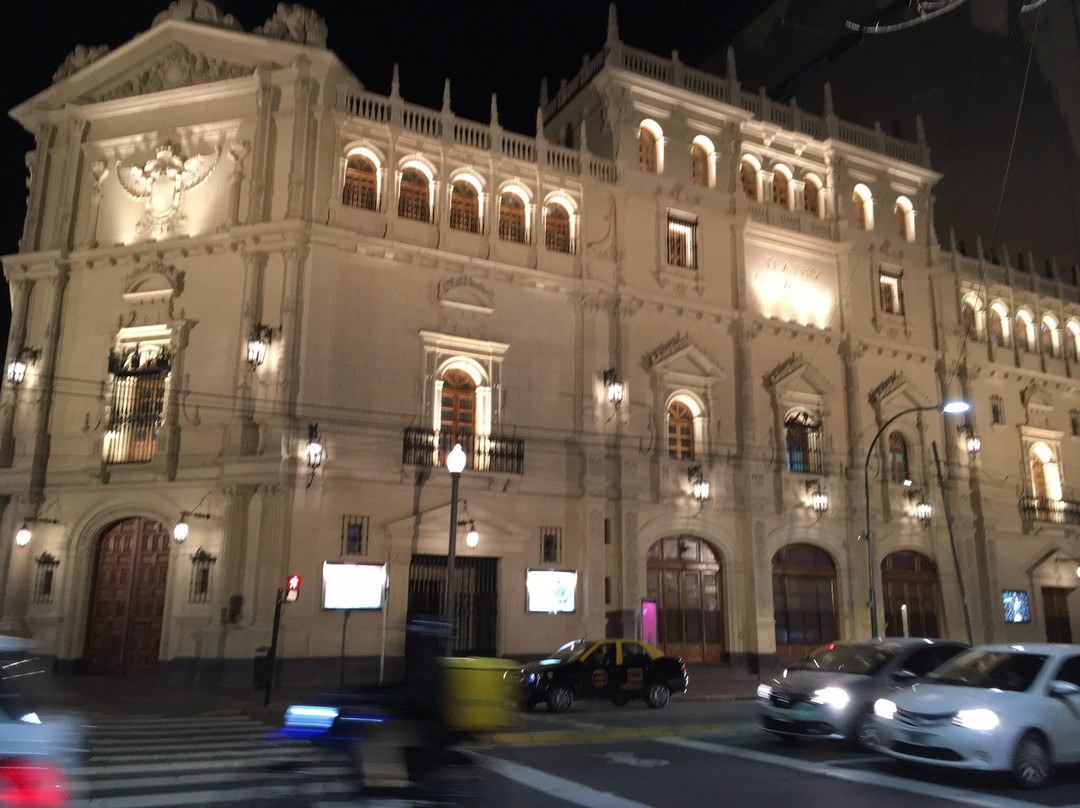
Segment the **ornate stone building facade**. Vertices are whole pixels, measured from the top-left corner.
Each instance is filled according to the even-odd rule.
[[[249,34],[206,2],[176,3],[146,32],[112,52],[78,49],[48,88],[12,112],[37,137],[21,251],[2,260],[14,308],[0,408],[2,630],[29,633],[61,661],[102,673],[222,665],[239,676],[269,642],[276,595],[291,573],[303,577],[299,598],[285,607],[280,654],[337,677],[337,658],[400,658],[410,617],[442,612],[448,537],[456,532],[457,652],[535,656],[574,636],[653,633],[643,601],[656,605],[658,643],[687,658],[766,666],[826,640],[867,635],[873,597],[882,632],[1025,641],[1069,636],[1080,555],[1080,509],[1067,493],[1080,439],[1080,290],[942,249],[929,225],[935,174],[925,147],[825,115],[818,117],[741,90],[731,64],[724,79],[622,44],[613,13],[604,49],[539,110],[534,136],[503,130],[494,101],[488,124],[456,117],[449,93],[439,111],[369,92],[327,48],[319,17],[293,7]],[[349,599],[371,584],[333,585],[345,569],[375,571],[380,609]],[[457,487],[445,464],[454,443],[467,450]],[[934,406],[953,397],[972,402],[967,416],[941,415]],[[871,516],[874,558],[860,538]]]

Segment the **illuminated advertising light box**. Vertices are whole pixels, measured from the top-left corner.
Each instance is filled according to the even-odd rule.
[[[387,579],[385,565],[323,562],[323,608],[329,610],[377,610],[382,608]]]
[[[1005,623],[1027,623],[1031,621],[1028,591],[1020,590],[1003,590],[1002,595]]]
[[[526,583],[527,591],[527,611],[539,613],[567,613],[576,611],[576,589],[577,575],[576,571],[543,570],[528,570]]]

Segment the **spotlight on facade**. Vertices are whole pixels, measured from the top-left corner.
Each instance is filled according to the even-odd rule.
[[[25,380],[25,375],[29,365],[34,364],[40,358],[41,350],[24,346],[18,350],[16,357],[6,366],[6,379],[13,385],[21,384]]]
[[[173,538],[177,543],[181,543],[187,538],[190,528],[188,519],[193,517],[201,519],[211,519],[211,514],[194,511],[181,511],[179,518],[173,529]]]
[[[975,434],[972,425],[968,423],[958,426],[958,431],[965,439],[965,443],[967,450],[970,454],[976,454],[981,448],[981,441]]]
[[[822,513],[828,510],[829,502],[828,496],[822,489],[818,480],[811,480],[806,483],[806,488],[809,495],[812,508],[818,513]]]
[[[704,502],[709,498],[710,492],[710,483],[705,479],[700,465],[696,465],[688,468],[688,477],[692,487],[694,498],[699,502]]]
[[[477,548],[479,541],[479,535],[477,529],[476,531],[474,520],[470,519],[468,523],[468,531],[466,535],[466,545],[470,548]]]
[[[253,369],[263,364],[275,330],[261,323],[256,323],[253,327],[247,348],[247,358]]]
[[[603,371],[603,382],[607,390],[608,400],[617,408],[623,400],[624,386],[622,381],[618,376],[614,367],[613,367]]]

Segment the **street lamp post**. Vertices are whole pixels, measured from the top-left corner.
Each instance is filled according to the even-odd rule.
[[[446,459],[446,466],[451,475],[451,501],[450,524],[445,588],[446,594],[446,608],[445,615],[448,628],[446,643],[446,655],[452,654],[455,631],[454,603],[456,596],[455,561],[456,557],[457,513],[459,478],[466,465],[466,455],[460,444],[456,443]]]
[[[871,525],[871,517],[870,478],[869,473],[870,463],[876,443],[888,426],[901,417],[914,412],[937,411],[947,414],[958,414],[967,412],[971,406],[965,401],[950,401],[931,406],[914,406],[900,411],[885,421],[875,434],[868,449],[864,466],[865,506],[865,526],[864,537],[867,545],[869,596],[869,606],[872,637],[878,637],[878,621],[876,605],[875,556]]]

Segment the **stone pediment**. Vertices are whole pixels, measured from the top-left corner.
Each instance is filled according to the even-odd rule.
[[[483,284],[465,275],[457,275],[439,281],[437,292],[439,301],[442,305],[491,314],[494,310],[494,293]]]
[[[251,75],[254,71],[254,65],[246,65],[192,51],[181,42],[172,42],[164,49],[137,66],[99,85],[81,97],[83,102],[98,102],[130,97]]]
[[[675,337],[660,346],[645,357],[645,364],[654,372],[674,376],[717,379],[722,380],[725,376],[723,368],[719,366],[700,348],[692,342],[687,334],[677,334]]]
[[[802,354],[793,354],[789,358],[764,375],[763,382],[766,389],[775,389],[778,394],[785,395],[797,394],[802,396],[819,397],[830,391],[832,386],[825,377],[813,368]]]

